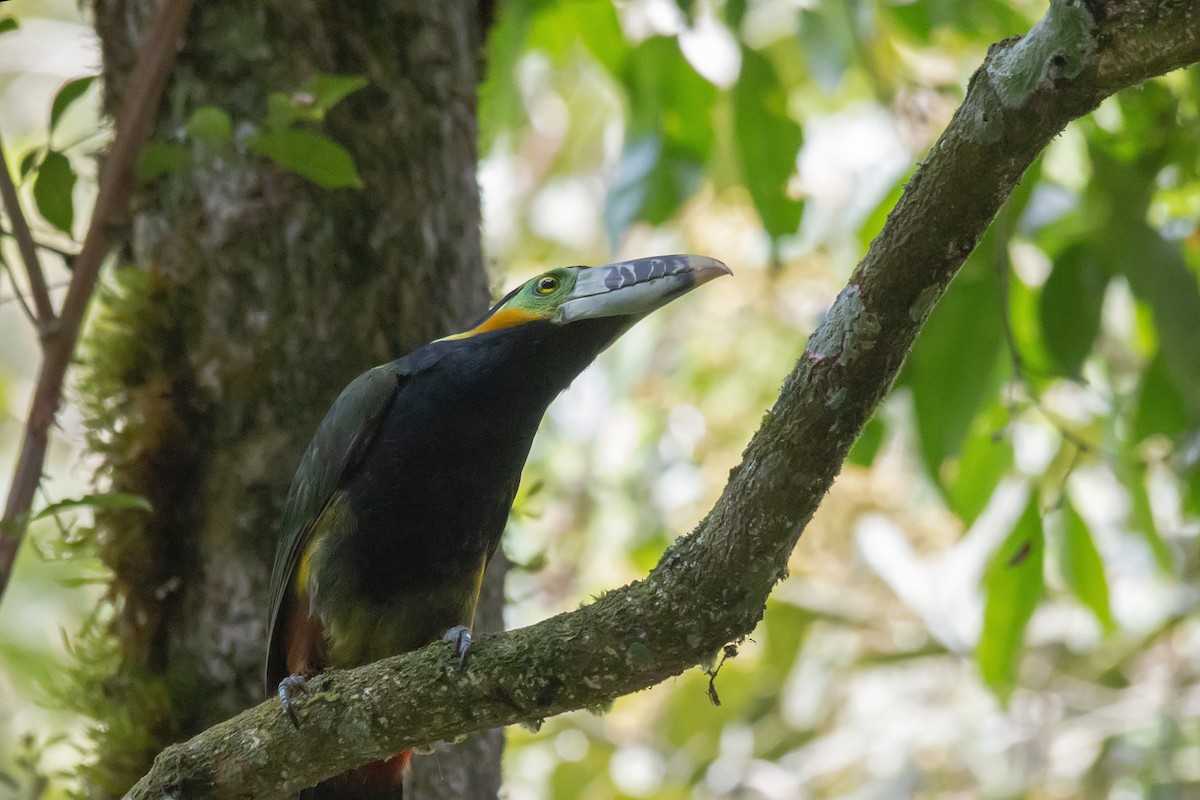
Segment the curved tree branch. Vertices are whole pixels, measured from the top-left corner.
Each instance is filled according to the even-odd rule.
[[[774,584],[783,576],[794,544],[834,479],[854,439],[888,389],[926,317],[1032,160],[1065,125],[1117,90],[1200,59],[1200,0],[1053,0],[1046,16],[1025,36],[995,45],[970,83],[966,99],[907,187],[895,210],[808,345],[716,505],[694,532],[675,541],[649,576],[576,611],[506,634],[481,637],[465,672],[458,669],[442,644],[356,669],[329,672],[314,680],[299,705],[302,725],[295,731],[271,700],[163,752],[128,798],[283,797],[334,774],[409,747],[471,731],[602,704],[680,673],[753,630]]]

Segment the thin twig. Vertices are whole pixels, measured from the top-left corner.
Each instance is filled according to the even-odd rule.
[[[19,302],[27,306],[23,295],[17,292],[15,296],[0,295],[0,306],[14,301]],[[69,280],[64,280],[56,283],[49,284],[48,287],[52,292],[65,288],[69,285]],[[36,324],[36,320],[33,314],[32,309],[28,312],[30,317]]]
[[[110,231],[126,210],[133,183],[132,169],[145,141],[178,51],[186,20],[194,0],[163,0],[152,18],[126,88],[115,122],[116,137],[100,172],[98,195],[60,314],[60,327],[45,340],[43,361],[27,420],[23,441],[0,528],[0,597],[6,588],[26,525],[34,494],[42,473],[48,442],[48,434],[59,406],[66,370],[73,357],[84,317],[102,265],[110,247]]]
[[[0,267],[2,267],[9,278],[14,290],[14,295],[13,299],[17,301],[36,330],[39,326],[39,322],[36,315],[26,300],[22,292],[21,287],[13,271],[11,266],[6,259],[0,257]],[[0,299],[0,303],[4,303],[4,299]]]
[[[74,139],[64,144],[60,144],[58,147],[54,148],[60,152],[64,152],[75,148],[91,139],[107,134],[108,130],[102,126],[98,128],[82,134]]]
[[[78,257],[78,251],[73,251],[42,241],[34,239],[34,246],[38,249],[58,255],[67,262],[70,268],[73,263],[74,259]],[[0,236],[15,236],[14,232],[6,229],[0,224]],[[47,285],[48,289],[55,288]]]
[[[53,331],[56,318],[49,294],[33,237],[21,207],[15,184],[8,169],[2,139],[0,139],[0,196],[11,225],[27,275],[36,313],[37,327],[44,338]]]

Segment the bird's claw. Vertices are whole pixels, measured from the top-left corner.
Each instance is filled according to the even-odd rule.
[[[460,668],[465,666],[465,662],[471,646],[472,638],[471,630],[467,626],[461,625],[457,625],[447,631],[442,638],[443,641],[448,642],[454,645],[454,655],[457,656]]]
[[[287,714],[294,727],[299,728],[299,719],[292,705],[293,695],[305,692],[307,680],[303,675],[293,674],[284,678],[278,685],[278,695],[281,701],[282,710]]]

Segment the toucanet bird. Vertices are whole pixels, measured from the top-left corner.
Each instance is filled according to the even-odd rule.
[[[306,679],[328,667],[348,668],[418,648],[442,637],[453,643],[459,662],[466,657],[483,573],[500,540],[534,435],[548,405],[594,358],[639,319],[694,288],[730,270],[707,256],[674,255],[593,267],[564,267],[545,272],[514,289],[467,330],[429,343],[406,356],[363,373],[345,388],[323,419],[299,465],[286,502],[271,583],[272,596],[265,676],[267,692],[278,692],[284,711],[298,724],[292,702]],[[332,779],[301,795],[305,798],[399,798],[408,752]]]

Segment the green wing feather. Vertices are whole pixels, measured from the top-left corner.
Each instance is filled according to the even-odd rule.
[[[378,431],[407,375],[400,362],[392,362],[365,372],[348,385],[333,404],[318,428],[298,467],[285,505],[279,543],[272,573],[268,650],[265,677],[268,694],[274,690],[273,681],[287,673],[280,627],[296,570],[313,534],[314,525],[336,492],[360,461]]]

